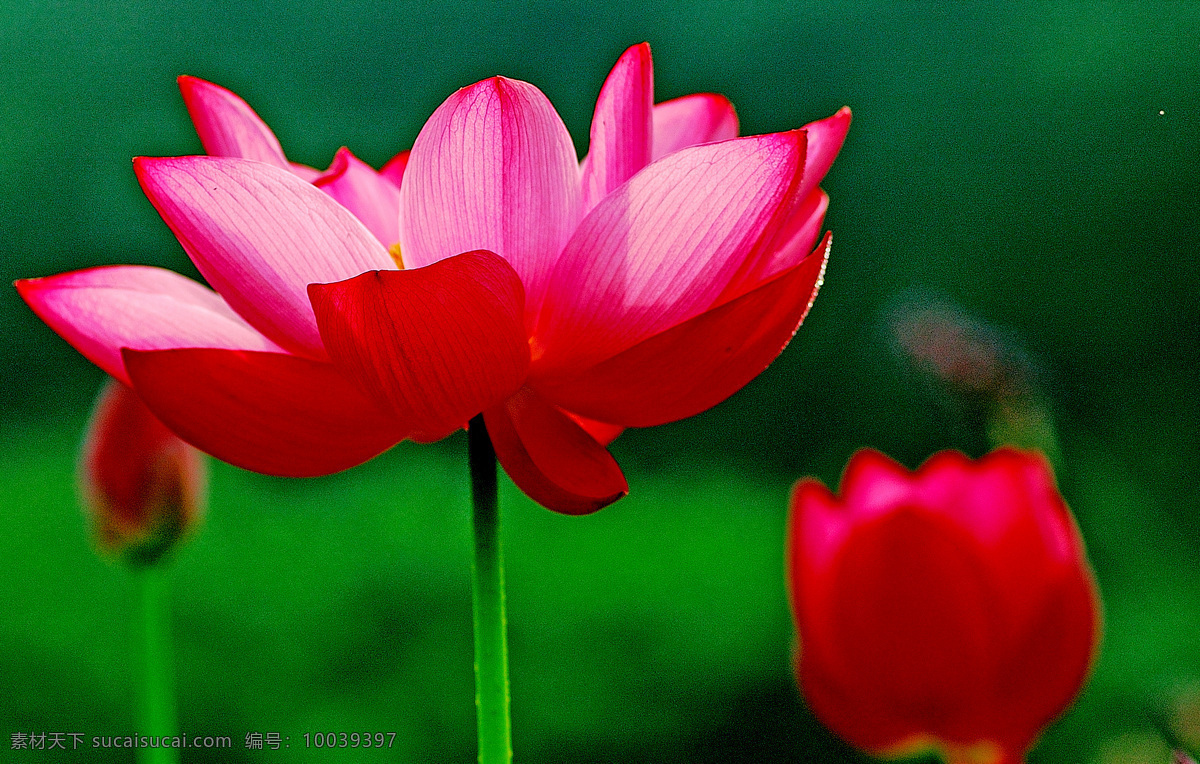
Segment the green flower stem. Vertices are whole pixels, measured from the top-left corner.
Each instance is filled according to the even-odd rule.
[[[169,624],[169,591],[166,573],[162,565],[147,565],[134,569],[139,597],[137,636],[140,662],[139,735],[169,739],[177,736],[175,700],[174,701]],[[161,746],[161,741],[159,747],[138,748],[138,764],[179,764],[179,749]]]
[[[477,723],[479,764],[510,764],[512,755],[504,579],[499,519],[497,473],[495,453],[481,415],[473,418],[469,424],[468,445],[472,489],[474,552],[472,567]]]

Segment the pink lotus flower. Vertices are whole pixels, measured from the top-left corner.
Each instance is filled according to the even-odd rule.
[[[477,262],[507,287],[488,296],[497,313],[510,315],[508,367],[521,382],[483,412],[499,461],[520,488],[543,505],[569,514],[596,510],[628,492],[624,476],[604,445],[624,427],[655,425],[691,416],[722,401],[762,371],[786,345],[811,305],[822,276],[830,239],[819,235],[828,200],[818,186],[842,144],[851,117],[847,109],[799,131],[736,139],[737,121],[729,101],[714,95],[694,95],[654,106],[650,50],[644,43],[623,54],[601,91],[592,125],[590,153],[579,166],[566,128],[543,93],[525,83],[496,77],[456,92],[433,114],[414,143],[401,192],[403,263],[414,270],[448,264],[462,251],[482,250]],[[431,388],[395,371],[412,363],[406,336],[413,318],[405,273],[383,272],[309,289],[323,338],[331,356],[382,406],[394,405],[404,417]],[[424,427],[432,435],[458,426],[461,422],[443,416]]]
[[[518,485],[542,504],[565,513],[596,510],[627,492],[627,484],[604,445],[624,427],[654,425],[690,416],[723,400],[756,376],[785,346],[809,308],[821,279],[830,241],[819,234],[828,200],[818,187],[848,129],[849,110],[797,131],[737,139],[733,108],[719,95],[694,95],[654,106],[649,47],[643,44],[626,51],[605,84],[596,107],[590,155],[579,165],[566,129],[543,93],[526,83],[496,77],[457,92],[436,111],[418,137],[403,173],[398,214],[403,271],[366,220],[302,179],[249,118],[237,122],[238,103],[209,108],[215,125],[243,125],[205,140],[207,150],[273,157],[269,162],[210,157],[134,160],[142,187],[217,294],[172,273],[140,267],[104,268],[18,283],[22,295],[43,319],[98,365],[134,387],[154,413],[182,437],[217,457],[258,472],[308,476],[349,468],[407,437],[424,441],[443,437],[483,411],[499,460]]]
[[[837,734],[873,755],[898,758],[934,749],[952,764],[1016,764],[1043,728],[1069,705],[1083,685],[1100,640],[1099,601],[1079,532],[1057,489],[1050,468],[1042,456],[1004,448],[973,462],[957,452],[940,452],[913,473],[874,450],[858,451],[847,466],[838,497],[814,480],[800,481],[793,493],[788,558],[792,600],[800,640],[799,679],[814,713]]]

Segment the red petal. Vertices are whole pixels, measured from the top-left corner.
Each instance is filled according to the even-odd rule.
[[[479,251],[451,257],[421,268],[398,271],[373,271],[345,281],[308,287],[323,342],[331,357],[380,405],[411,426],[418,440],[436,440],[463,426],[471,417],[505,399],[521,386],[528,368],[529,352],[523,325],[524,294],[520,280],[510,265],[494,253]]]
[[[331,474],[362,463],[395,444],[407,434],[402,425],[377,407],[329,364],[287,354],[217,349],[184,349],[141,351],[125,349],[121,355],[136,390],[153,414],[184,440],[222,460],[252,471],[279,476],[304,477]]]
[[[628,485],[618,465],[609,452],[562,411],[549,404],[528,388],[523,388],[505,402],[485,412],[485,422],[499,461],[516,485],[539,504],[557,512],[574,515],[588,514],[607,506],[628,493]]]
[[[625,430],[624,426],[606,423],[586,418],[567,410],[561,410],[571,419],[602,445],[607,447],[613,441]]]
[[[830,243],[830,236],[806,259],[773,280],[733,300],[660,333],[594,366],[544,378],[538,377],[536,365],[531,373],[531,384],[553,403],[587,417],[628,426],[651,426],[689,417],[723,401],[763,371],[788,343],[810,307],[820,285]]]

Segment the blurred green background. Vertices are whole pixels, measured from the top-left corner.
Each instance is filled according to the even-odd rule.
[[[806,713],[790,673],[793,638],[781,573],[787,490],[794,479],[813,473],[832,485],[855,447],[874,445],[913,467],[938,448],[986,449],[980,417],[907,365],[894,349],[894,317],[930,302],[955,306],[1031,370],[1056,419],[1062,489],[1079,518],[1106,602],[1106,640],[1091,683],[1075,708],[1047,734],[1029,761],[1166,761],[1153,720],[1200,687],[1200,228],[1200,4],[1190,2],[973,4],[852,2],[736,3],[641,1],[631,8],[580,2],[11,2],[0,2],[0,273],[4,281],[109,263],[157,264],[196,276],[182,251],[135,184],[130,157],[200,152],[174,81],[180,73],[206,78],[239,92],[273,127],[291,159],[324,168],[341,144],[377,166],[412,142],[427,115],[453,90],[496,73],[533,81],[553,100],[583,154],[594,99],[609,68],[626,46],[647,39],[653,47],[658,101],[696,91],[721,91],[737,105],[744,134],[791,129],[850,104],[855,124],[827,180],[834,249],[819,300],[791,346],[765,374],[721,406],[685,422],[624,434],[612,447],[630,477],[631,496],[591,518],[559,518],[502,486],[509,579],[515,745],[519,762],[731,762],[856,760]],[[214,463],[209,521],[174,561],[172,576],[181,729],[192,735],[232,735],[232,751],[190,751],[184,761],[473,761],[474,741],[465,440],[458,435],[430,448],[404,444],[361,468],[322,480],[273,480]],[[80,761],[79,753],[8,751],[12,732],[131,733],[130,618],[134,590],[127,571],[95,558],[74,497],[73,464],[80,432],[103,376],[58,339],[8,289],[0,290],[0,752],[0,761]],[[391,751],[304,751],[305,732],[398,732]],[[243,738],[252,731],[290,736],[289,750],[247,751]],[[86,761],[130,761],[125,752],[91,750]]]

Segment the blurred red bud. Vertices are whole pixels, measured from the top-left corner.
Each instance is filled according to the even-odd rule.
[[[93,522],[97,546],[104,552],[114,554],[134,564],[153,564],[202,519],[207,482],[207,467],[202,455],[173,434],[147,409],[135,392],[112,378],[100,392],[87,427],[78,469],[82,501]]]
[[[936,303],[906,305],[895,311],[891,321],[893,336],[901,353],[914,365],[958,394],[979,396],[991,400],[1026,394],[1031,383],[1029,365],[1022,353],[1009,342],[1005,342],[997,331],[971,319],[955,308]]]
[[[1076,524],[1056,488],[1052,471],[1040,455],[1002,448],[975,462],[956,452],[939,452],[914,473],[874,450],[858,451],[847,466],[837,497],[815,480],[801,480],[793,491],[788,560],[792,600],[800,644],[798,674],[805,697],[817,717],[848,742],[877,756],[903,756],[933,750],[952,763],[994,764],[1019,762],[1043,728],[1066,709],[1085,682],[1100,636],[1098,595]]]

